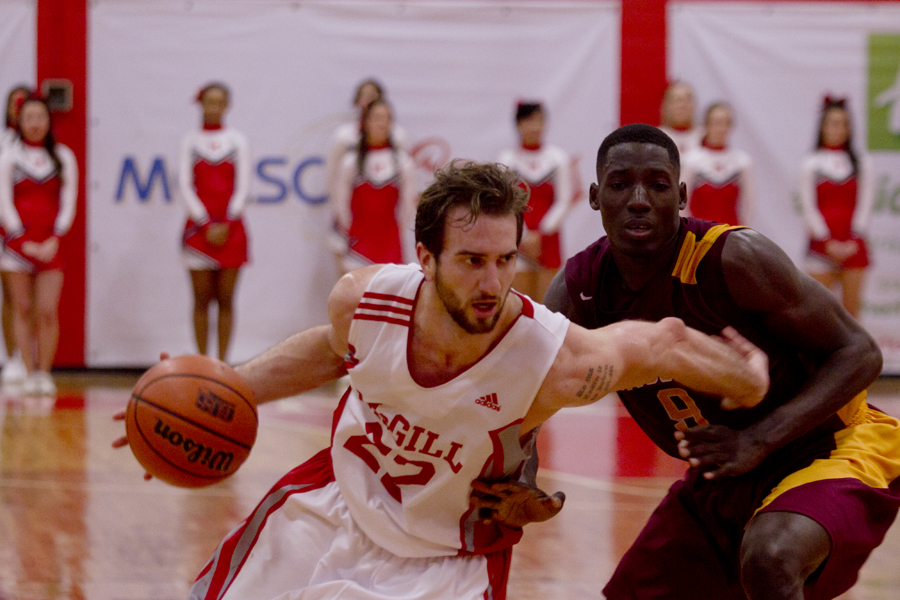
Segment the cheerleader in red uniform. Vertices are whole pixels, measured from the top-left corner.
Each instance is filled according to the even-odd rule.
[[[851,124],[844,100],[826,97],[823,105],[815,151],[802,163],[800,193],[801,205],[810,235],[810,242],[806,265],[809,274],[827,287],[840,286],[843,306],[855,317],[859,316],[865,269],[870,264],[865,237],[868,227],[874,199],[873,170],[868,156],[856,154],[851,145]]]
[[[700,145],[704,133],[694,125],[695,101],[692,87],[684,81],[675,81],[669,85],[665,92],[661,106],[661,124],[659,128],[672,138],[682,156],[687,152]]]
[[[339,170],[335,187],[334,209],[336,225],[346,241],[345,247],[340,249],[338,259],[340,270],[344,273],[365,265],[383,263],[403,263],[414,259],[411,252],[403,248],[402,232],[411,227],[418,199],[413,161],[407,153],[395,145],[392,138],[392,114],[389,106],[382,100],[376,100],[367,107],[362,116],[362,128],[357,151],[345,154]]]
[[[681,178],[686,183],[689,201],[686,214],[701,219],[736,225],[748,225],[752,216],[754,201],[754,188],[751,157],[747,153],[729,146],[729,141],[733,120],[732,108],[724,102],[713,103],[707,110],[705,118],[705,134],[701,146],[689,151],[681,157]]]
[[[6,248],[0,260],[0,270],[6,273],[9,281],[13,307],[13,329],[28,374],[23,389],[28,394],[55,395],[56,387],[50,374],[59,339],[58,307],[63,281],[63,257],[60,252],[60,240],[69,230],[74,220],[78,185],[78,171],[75,157],[69,147],[56,143],[52,132],[50,112],[46,101],[36,96],[28,96],[21,107],[18,119],[19,139],[0,155],[0,213],[6,233]]]
[[[384,88],[379,81],[372,79],[366,79],[357,85],[353,99],[353,104],[355,111],[354,118],[338,126],[332,136],[326,158],[325,168],[326,174],[326,189],[329,197],[333,197],[343,158],[349,152],[357,152],[360,137],[362,116],[367,107],[376,100],[386,101]],[[391,137],[393,145],[398,148],[405,148],[407,144],[407,133],[398,125],[392,122]]]
[[[529,211],[525,213],[525,232],[519,248],[516,277],[513,284],[515,289],[540,302],[553,277],[562,264],[560,229],[573,204],[573,179],[570,156],[561,149],[543,142],[545,127],[545,110],[539,102],[522,102],[517,105],[515,119],[520,141],[520,147],[502,152],[497,161],[513,169],[530,189]]]
[[[179,173],[179,187],[188,210],[188,217],[183,236],[183,259],[190,273],[194,297],[193,322],[198,352],[206,355],[209,327],[209,306],[214,301],[217,306],[218,358],[225,361],[233,326],[233,301],[240,268],[248,261],[248,238],[243,221],[243,215],[249,191],[251,166],[248,142],[243,134],[222,124],[229,104],[229,89],[221,83],[213,83],[203,88],[197,97],[202,107],[203,125],[201,130],[189,133],[182,142]]]
[[[2,288],[2,308],[0,308],[0,322],[2,322],[3,338],[8,358],[0,374],[0,380],[4,385],[22,383],[28,374],[15,340],[12,297],[9,289],[8,275],[0,271],[0,288]],[[0,155],[8,147],[12,146],[15,141],[19,139],[17,124],[19,111],[25,99],[31,92],[30,88],[22,84],[11,89],[7,97],[6,112],[6,127],[0,138]],[[4,234],[0,227],[0,237]]]

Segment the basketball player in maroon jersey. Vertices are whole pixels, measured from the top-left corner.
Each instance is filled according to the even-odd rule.
[[[686,201],[686,187],[679,183],[679,154],[672,140],[657,128],[639,124],[622,127],[603,140],[597,159],[598,184],[591,185],[590,205],[601,212],[607,235],[570,259],[550,287],[544,302],[584,327],[597,328],[625,319],[659,320],[674,315],[702,331],[713,332],[730,325],[768,354],[772,386],[766,398],[757,407],[724,412],[717,399],[670,380],[618,393],[631,415],[654,442],[672,456],[684,458],[690,467],[683,479],[674,484],[616,570],[603,592],[610,599],[811,600],[834,598],[852,587],[867,556],[883,539],[900,506],[900,422],[867,405],[865,389],[880,374],[882,359],[876,344],[826,289],[798,270],[779,247],[755,231],[678,216]],[[495,487],[476,485],[479,506],[500,511],[495,518],[511,526],[546,518],[559,509],[542,494],[509,483]]]

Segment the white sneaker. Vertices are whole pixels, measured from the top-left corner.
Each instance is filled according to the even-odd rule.
[[[39,394],[39,380],[37,376],[37,372],[29,373],[21,384],[21,394],[28,396],[34,396]]]
[[[0,382],[4,385],[11,385],[20,384],[25,381],[28,374],[21,357],[18,354],[7,360],[0,373]]]
[[[57,388],[49,372],[35,371],[28,376],[23,385],[23,393],[27,395],[46,396],[55,396],[57,392]]]

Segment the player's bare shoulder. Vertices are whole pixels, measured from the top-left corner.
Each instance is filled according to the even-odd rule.
[[[802,294],[803,286],[803,277],[787,254],[774,242],[765,236],[751,229],[741,229],[731,233],[725,241],[722,252],[722,266],[723,276],[730,293],[737,303],[745,309],[768,312],[796,302]]]
[[[340,336],[345,340],[348,333],[353,315],[373,277],[382,269],[384,265],[373,265],[354,270],[341,277],[333,288],[328,300],[328,312],[331,323]]]

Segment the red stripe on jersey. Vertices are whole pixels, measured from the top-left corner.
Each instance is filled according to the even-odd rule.
[[[333,414],[332,428],[330,442],[333,446],[334,436],[337,426],[351,392],[351,388],[349,386],[342,396]]]
[[[517,292],[515,292],[523,301],[522,311],[522,315],[528,318],[534,318],[534,307],[532,303],[529,298]]]
[[[410,320],[405,320],[397,319],[386,316],[378,315],[358,314],[354,314],[353,319],[365,320],[374,321],[381,321],[394,324],[406,326],[408,327],[410,324]]]
[[[502,550],[486,554],[487,564],[487,571],[490,588],[485,591],[484,596],[485,600],[506,600],[506,595],[512,555],[512,546]]]
[[[412,315],[412,309],[399,308],[387,305],[369,303],[361,302],[356,310],[363,309],[392,312],[399,314],[410,316]]]
[[[410,299],[402,297],[384,294],[375,293],[371,292],[365,292],[363,298],[367,298],[395,302],[401,304],[405,304],[413,307],[414,301]]]

